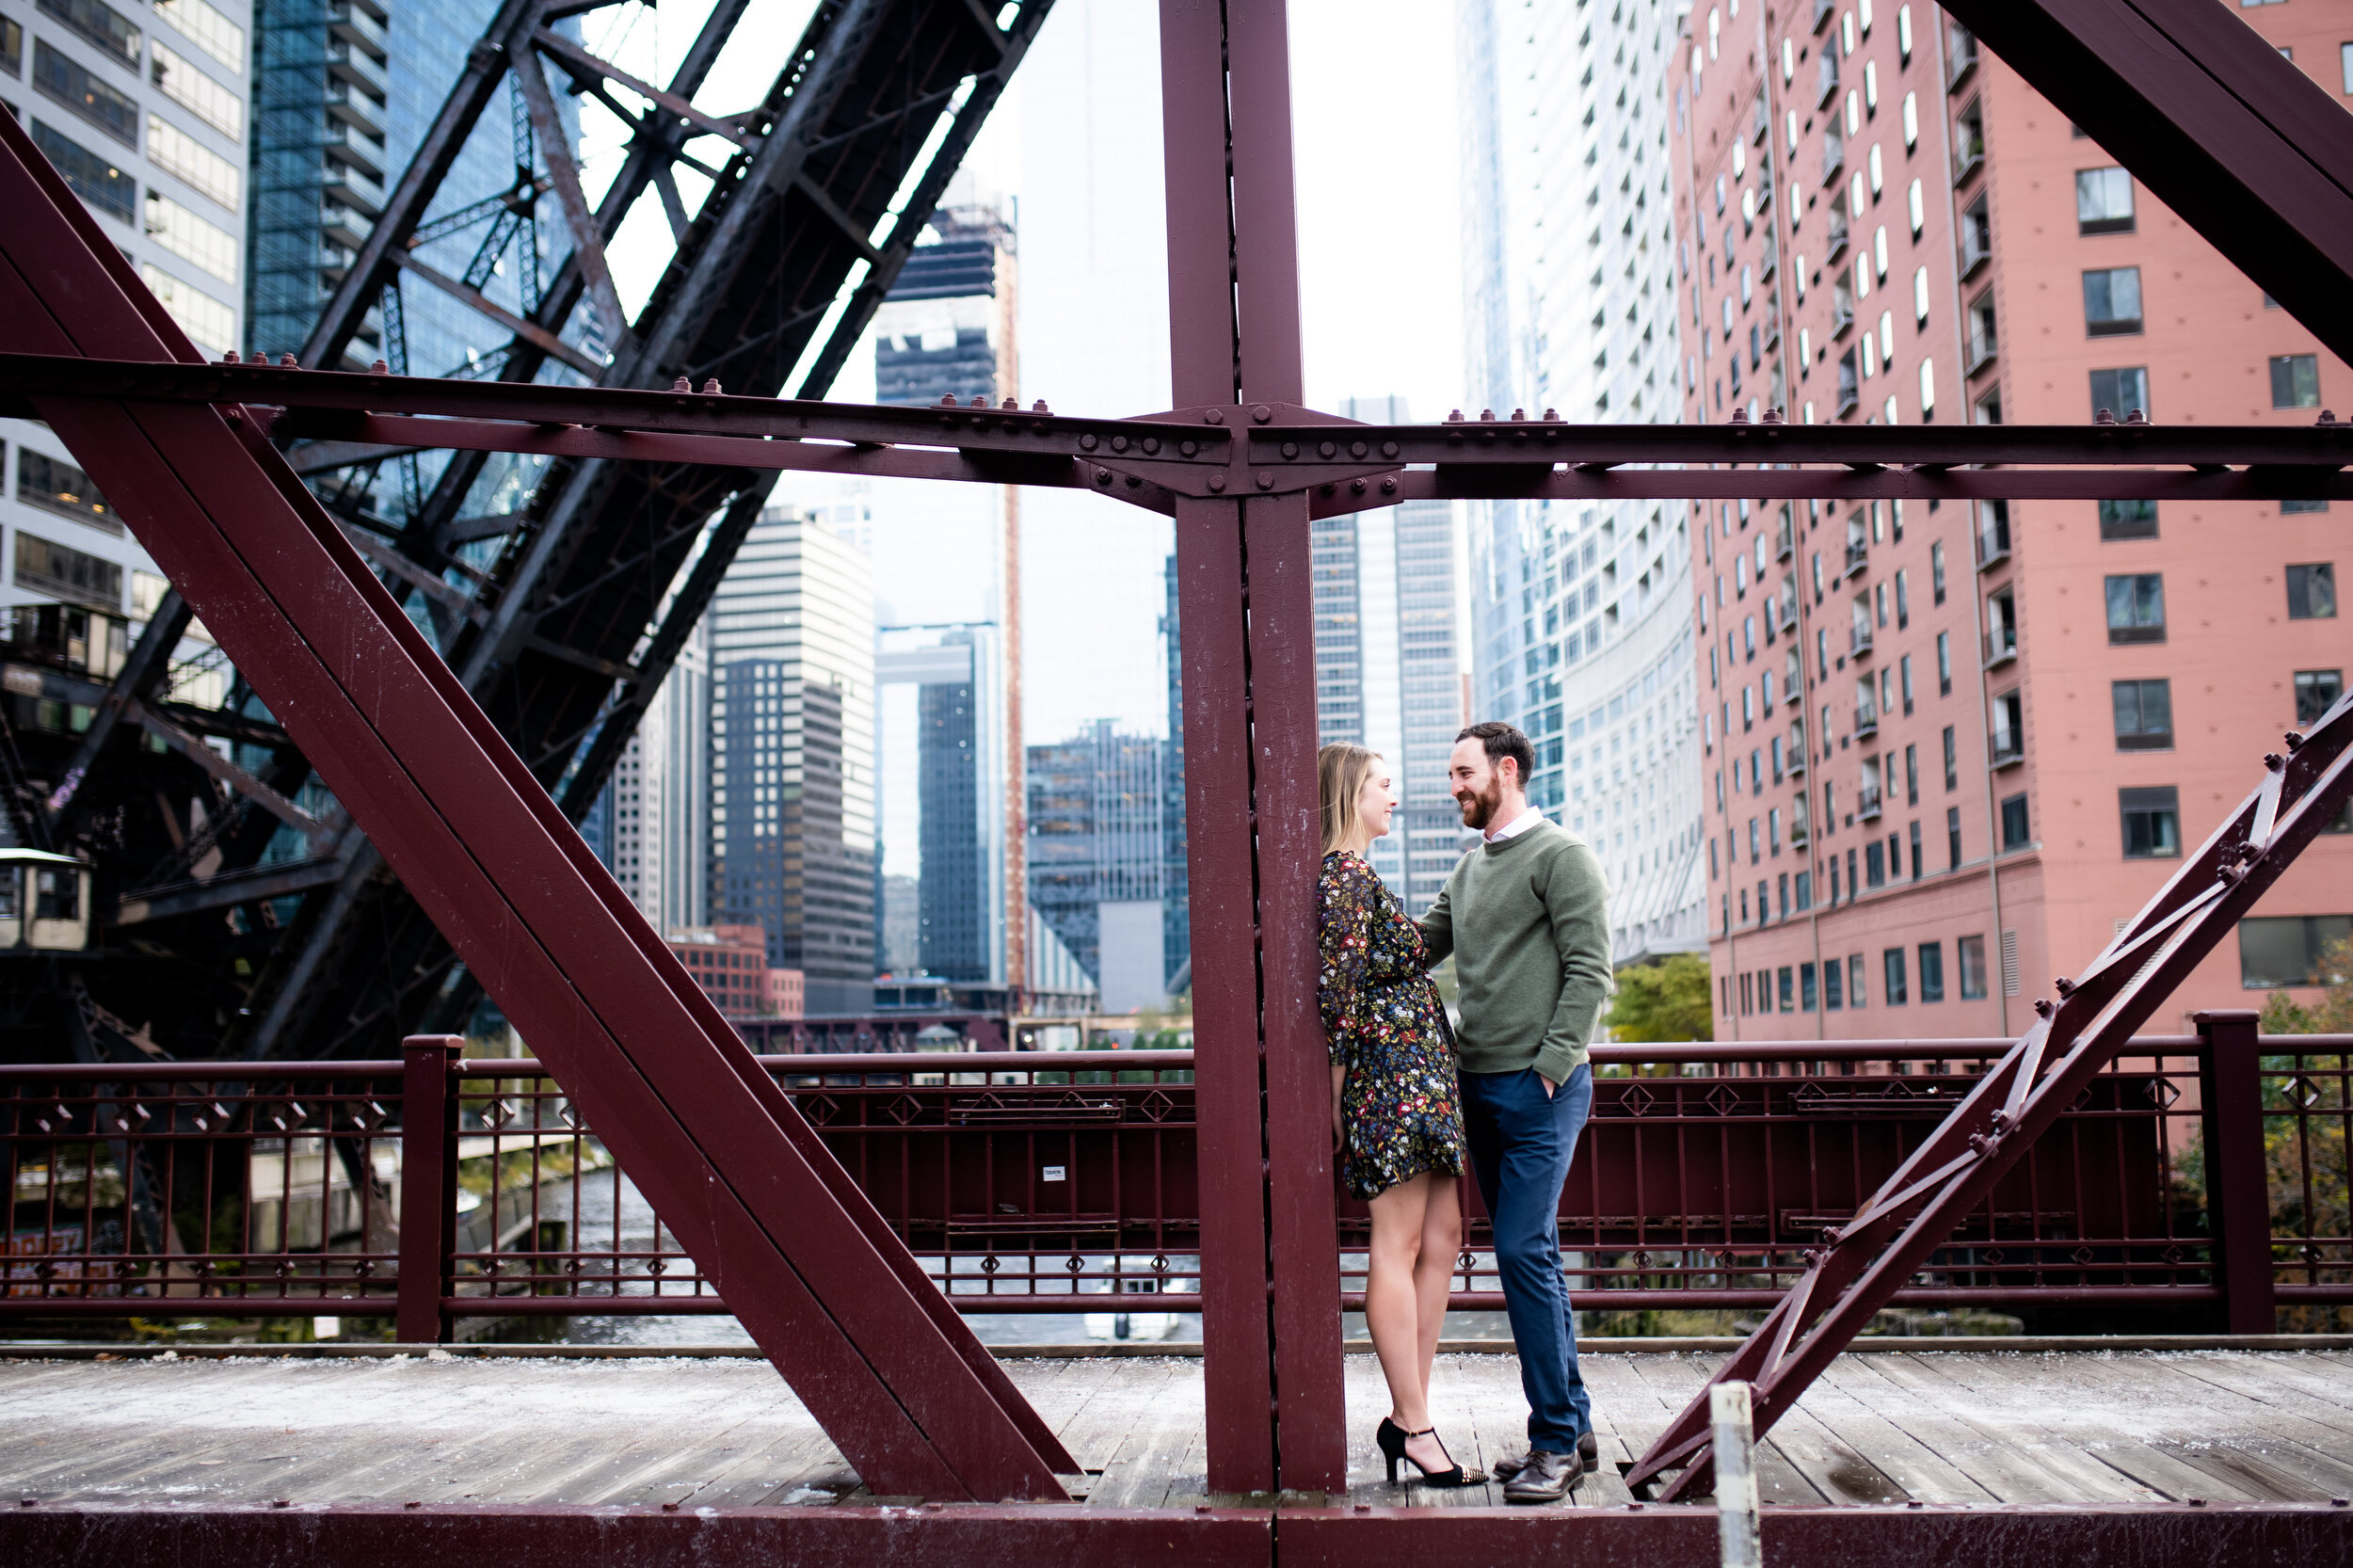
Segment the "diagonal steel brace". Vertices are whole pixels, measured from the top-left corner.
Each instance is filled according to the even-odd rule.
[[[392,868],[600,1131],[602,1137],[872,1492],[947,1498],[1059,1498],[1071,1459],[600,865],[243,408],[37,398],[38,410],[64,439]],[[0,118],[0,350],[190,361],[197,354],[15,121]]]
[[[2078,979],[2058,981],[2059,1001],[2037,1000],[2039,1019],[1846,1225],[1829,1235],[1828,1249],[1807,1254],[1805,1271],[1766,1321],[1709,1381],[1754,1384],[1756,1432],[1767,1431],[1953,1232],[2110,1064],[2141,1026],[2353,797],[2353,696],[2340,699],[2308,736],[2290,734],[2287,753],[2268,755],[2261,784]],[[1671,1501],[1705,1494],[1713,1475],[1707,1392],[1704,1387],[1625,1478],[1639,1486],[1680,1466],[1659,1495]]]

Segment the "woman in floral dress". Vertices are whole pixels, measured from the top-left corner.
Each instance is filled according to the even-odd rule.
[[[1465,1151],[1450,1033],[1417,927],[1365,858],[1371,840],[1386,835],[1398,799],[1386,762],[1363,747],[1343,744],[1323,746],[1319,757],[1322,861],[1319,890],[1320,1001],[1332,1060],[1336,1135],[1341,1145],[1343,1174],[1351,1194],[1369,1201],[1372,1223],[1366,1296],[1368,1323],[1394,1403],[1376,1434],[1393,1482],[1401,1460],[1412,1462],[1427,1484],[1460,1486],[1485,1479],[1451,1461],[1427,1416],[1428,1384],[1463,1232],[1458,1184]]]

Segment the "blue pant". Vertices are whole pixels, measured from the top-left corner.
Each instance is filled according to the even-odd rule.
[[[1590,1400],[1579,1373],[1569,1296],[1559,1245],[1558,1207],[1577,1142],[1590,1113],[1593,1092],[1590,1066],[1581,1064],[1549,1098],[1534,1068],[1500,1074],[1460,1073],[1466,1139],[1473,1169],[1490,1215],[1499,1272],[1530,1412],[1528,1428],[1531,1448],[1558,1453],[1573,1452],[1578,1438],[1591,1429]]]

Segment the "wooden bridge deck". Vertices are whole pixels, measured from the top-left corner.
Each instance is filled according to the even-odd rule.
[[[744,1359],[410,1359],[0,1361],[0,1498],[120,1506],[328,1505],[680,1504],[691,1510],[787,1505],[826,1509],[873,1500],[767,1365]],[[2353,1352],[1899,1352],[1848,1353],[1760,1447],[1766,1501],[1791,1504],[2072,1504],[2326,1502],[2353,1496]],[[1183,1357],[1011,1360],[1008,1369],[1090,1473],[1080,1482],[1089,1511],[1195,1506],[1205,1498],[1201,1362]],[[1713,1355],[1592,1353],[1584,1361],[1607,1462],[1573,1498],[1588,1508],[1631,1500],[1618,1475],[1701,1383]],[[1433,1388],[1440,1428],[1464,1461],[1484,1464],[1519,1447],[1524,1415],[1512,1356],[1443,1355]],[[1500,1504],[1500,1487],[1445,1492],[1386,1486],[1370,1432],[1387,1405],[1375,1363],[1354,1354],[1348,1366],[1353,1503],[1455,1507]]]

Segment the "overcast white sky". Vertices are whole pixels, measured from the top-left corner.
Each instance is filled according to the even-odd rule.
[[[1348,395],[1406,394],[1417,418],[1435,418],[1462,400],[1451,7],[1433,0],[1291,0],[1293,104],[1307,398],[1325,408]],[[981,136],[965,168],[1019,203],[1024,402],[1042,395],[1057,409],[1127,415],[1169,406],[1155,0],[1058,0],[1012,89]],[[1025,493],[1025,730],[1032,743],[1062,737],[1094,717],[1157,733],[1165,728],[1165,672],[1158,625],[1170,529],[1165,520],[1089,494]],[[891,619],[926,621],[983,617],[993,597],[994,499],[983,491],[883,481],[869,492],[877,520],[877,590]],[[810,0],[755,0],[697,104],[728,112],[758,100],[808,16]],[[705,0],[590,16],[587,40],[626,68],[664,79],[710,8]],[[616,249],[615,267],[626,293],[643,298],[669,251],[654,203],[647,201]],[[619,161],[610,119],[584,104],[590,183]],[[830,393],[842,401],[872,398],[872,348],[861,348]],[[787,474],[778,499],[831,500],[831,488]]]

